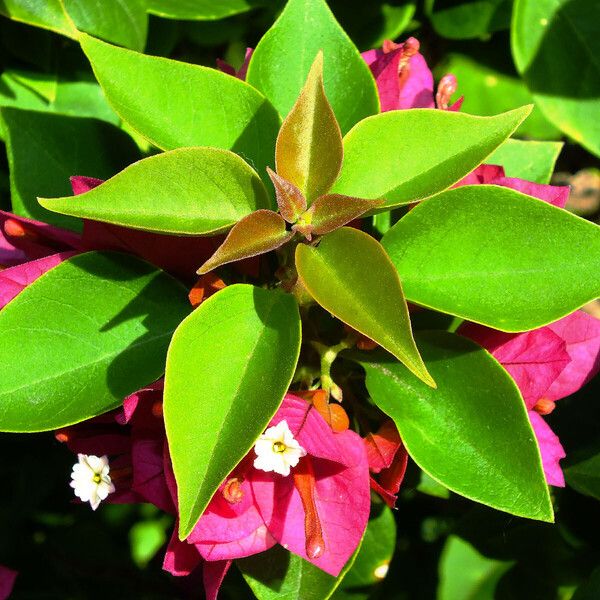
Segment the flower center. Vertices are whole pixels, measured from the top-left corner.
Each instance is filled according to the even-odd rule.
[[[95,473],[93,477],[93,481],[94,483],[99,484],[102,482],[102,478],[100,474],[96,473]]]
[[[279,441],[275,441],[273,444],[273,452],[278,453],[283,453],[286,451],[287,447],[283,442]]]

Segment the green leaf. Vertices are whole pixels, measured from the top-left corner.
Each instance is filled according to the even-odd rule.
[[[416,11],[416,0],[395,0],[391,2],[387,0],[377,0],[368,3],[364,2],[348,2],[348,0],[328,0],[328,4],[336,17],[349,36],[361,50],[381,47],[385,40],[395,40],[402,34],[409,25]]]
[[[600,453],[598,453],[567,467],[564,471],[568,485],[581,493],[595,498],[600,500]]]
[[[28,111],[2,107],[0,114],[4,122],[10,173],[11,193],[13,211],[19,215],[44,221],[55,225],[78,230],[81,226],[78,220],[53,213],[41,207],[37,201],[37,196],[66,196],[72,193],[68,177],[75,175],[83,175],[106,179],[139,157],[139,151],[129,136],[119,129],[107,123],[89,118],[79,118],[43,112]]]
[[[479,553],[472,545],[457,536],[451,535],[447,540],[441,555],[439,567],[439,582],[437,600],[446,600],[468,599],[477,600],[494,600],[497,585],[501,577],[514,565],[514,561],[501,561],[488,558]]]
[[[332,596],[333,600],[366,600],[373,586],[382,581],[385,577],[396,546],[396,524],[392,510],[384,504],[373,505],[372,512],[376,513],[369,520],[360,548],[352,566],[346,574],[338,588]]]
[[[242,81],[213,69],[162,58],[148,56],[107,44],[83,34],[81,44],[92,65],[94,72],[110,103],[125,122],[158,147],[165,150],[193,146],[208,146],[232,150],[254,166],[258,173],[266,179],[265,166],[274,164],[275,142],[279,128],[279,116],[269,102],[258,92]]]
[[[438,386],[436,390],[427,387],[390,356],[378,362],[360,361],[367,373],[366,386],[373,400],[395,423],[408,452],[418,466],[449,489],[468,498],[514,515],[551,522],[553,518],[552,508],[534,433],[529,422],[525,405],[513,380],[493,357],[471,341],[450,332],[418,332],[417,338],[425,361]]]
[[[148,28],[148,19],[145,0],[96,0],[60,0],[67,14],[71,18],[78,30],[113,43],[143,52],[145,47]]]
[[[509,139],[503,144],[488,158],[486,162],[503,166],[507,177],[515,177],[538,183],[546,184],[550,183],[551,176],[557,159],[564,145],[560,142],[548,142],[526,141]]]
[[[510,189],[496,186],[464,186],[443,193],[420,204],[399,221],[382,239],[382,243],[399,272],[408,300],[439,311],[448,313],[505,331],[523,331],[539,327],[559,319],[600,295],[600,227],[562,210]]]
[[[330,104],[327,99],[323,85],[323,53],[319,52],[311,68],[306,82],[297,100],[281,126],[276,145],[276,158],[277,174],[298,188],[304,195],[309,205],[317,197],[327,192],[337,177],[342,165],[343,153],[341,132]]]
[[[420,109],[392,111],[364,120],[344,137],[344,164],[339,178],[330,192],[370,199],[385,198],[385,207],[390,208],[413,202],[440,192],[457,182],[485,160],[488,155],[511,135],[519,124],[527,115],[530,108],[525,107],[493,117],[478,117],[451,111]]]
[[[40,204],[47,209],[64,214],[145,230],[176,234],[201,235],[211,234],[225,230],[256,209],[269,206],[269,197],[258,175],[238,156],[229,151],[212,148],[185,148],[163,153],[136,162],[101,185],[81,195],[58,198],[39,198]]]
[[[258,600],[328,600],[332,595],[352,565],[357,555],[356,551],[337,577],[332,576],[300,557],[289,552],[281,546],[277,545],[265,552],[242,559],[237,559],[236,563],[247,583]]]
[[[596,26],[600,18],[600,3],[594,0],[515,0],[511,33],[512,50],[515,63],[536,101],[548,119],[565,133],[595,154],[600,156],[600,122],[597,118],[600,107],[600,39]],[[566,43],[570,51],[563,51]]]
[[[75,39],[77,35],[76,29],[65,13],[61,0],[2,0],[0,3],[0,13],[14,20],[53,31]]]
[[[482,37],[499,30],[509,29],[512,5],[512,0],[469,0],[458,2],[454,0],[430,0],[428,14],[434,29],[440,36],[452,39],[466,39]]]
[[[224,241],[215,252],[198,270],[198,274],[204,274],[222,265],[239,260],[252,257],[277,249],[292,238],[295,233],[286,231],[286,223],[280,215],[272,211],[266,210],[258,210],[248,215],[235,224]]]
[[[450,493],[448,489],[440,483],[428,475],[425,471],[421,471],[420,475],[420,479],[416,489],[420,492],[431,496],[443,499],[450,499]]]
[[[258,44],[249,65],[247,81],[266,95],[283,117],[287,115],[299,95],[317,53],[322,49],[324,56],[324,75],[325,89],[343,134],[360,120],[379,111],[379,101],[373,76],[355,46],[338,24],[324,0],[289,0],[279,18]]]
[[[135,564],[141,569],[145,568],[167,541],[166,529],[171,525],[171,520],[167,516],[166,519],[158,519],[141,521],[134,524],[129,533],[131,556]]]
[[[254,6],[262,4],[259,0],[217,0],[178,0],[175,2],[172,0],[147,0],[148,8],[148,12],[164,18],[168,18],[182,20],[215,20],[250,11]]]
[[[292,379],[299,356],[301,329],[298,307],[293,297],[284,293],[240,284],[227,287],[204,302],[180,326],[173,337],[167,359],[164,401],[165,422],[173,466],[178,486],[180,525],[179,533],[182,540],[189,535],[214,493],[225,478],[250,449],[277,410]]]
[[[465,97],[460,111],[475,115],[489,116],[513,109],[523,105],[533,103],[534,99],[523,81],[515,70],[509,48],[502,46],[493,40],[487,43],[473,41],[466,49],[470,54],[454,52],[446,54],[440,64],[435,67],[434,74],[439,78],[449,72],[457,77],[459,94]],[[561,131],[548,121],[538,106],[534,106],[530,114],[516,130],[516,135],[531,137],[537,139],[560,139]]]
[[[336,317],[375,341],[405,364],[414,373],[429,385],[436,386],[420,356],[412,335],[409,315],[400,280],[387,255],[379,243],[364,232],[350,228],[341,228],[323,237],[318,248],[300,244],[296,250],[296,265],[301,282],[317,302]]]
[[[189,310],[185,288],[176,280],[145,262],[124,254],[91,252],[73,257],[47,272],[25,289],[0,312],[0,365],[0,430],[22,432],[50,430],[79,422],[119,406],[125,397],[162,376],[169,338]]]

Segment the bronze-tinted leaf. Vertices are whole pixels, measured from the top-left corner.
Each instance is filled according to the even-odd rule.
[[[273,211],[262,209],[254,212],[241,219],[231,230],[224,241],[212,256],[196,272],[201,275],[210,271],[221,265],[259,255],[278,248],[292,237],[295,233],[286,231],[286,224],[282,217]]]
[[[299,188],[305,196],[309,205],[317,197],[327,192],[336,179],[341,168],[343,156],[342,138],[339,126],[332,109],[327,99],[323,85],[323,54],[319,52],[312,66],[304,87],[295,104],[283,123],[277,139],[276,150],[277,173]]]
[[[309,214],[313,216],[309,219],[313,234],[322,235],[330,232],[343,226],[367,212],[383,204],[384,200],[371,200],[336,194],[328,194],[317,198],[309,210]]]
[[[300,190],[294,185],[267,167],[267,172],[273,183],[276,193],[276,198],[280,214],[288,223],[295,223],[301,214],[306,211],[307,207],[306,199]]]

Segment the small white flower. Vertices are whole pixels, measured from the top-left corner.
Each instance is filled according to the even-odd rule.
[[[275,472],[287,477],[290,473],[290,467],[295,467],[298,463],[300,458],[307,454],[304,448],[301,447],[290,430],[286,420],[282,420],[275,426],[268,428],[259,438],[254,447],[257,457],[254,461],[254,467],[267,472]]]
[[[102,500],[106,499],[109,494],[116,490],[109,475],[110,470],[109,463],[107,456],[100,457],[92,455],[78,454],[78,462],[73,467],[70,485],[74,490],[75,495],[80,498],[83,502],[89,502],[92,509],[96,510]]]

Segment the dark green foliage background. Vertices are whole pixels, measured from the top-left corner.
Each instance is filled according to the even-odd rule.
[[[561,402],[549,421],[566,450],[567,488],[552,490],[557,520],[555,526],[513,517],[488,509],[451,494],[447,500],[419,492],[420,471],[410,464],[396,513],[398,532],[395,553],[387,579],[376,588],[361,590],[347,598],[472,600],[505,599],[583,599],[600,597],[600,576],[590,577],[600,563],[600,473],[584,481],[570,466],[600,451],[600,381],[596,379],[574,396]],[[0,563],[20,571],[14,594],[15,600],[175,599],[201,597],[201,580],[176,579],[160,571],[164,548],[151,557],[153,535],[157,546],[171,534],[172,520],[148,506],[103,505],[95,514],[87,505],[75,505],[68,483],[74,456],[48,433],[32,435],[0,434]],[[533,101],[512,62],[510,44],[510,0],[428,0],[417,5],[403,0],[331,0],[330,7],[362,51],[389,37],[401,40],[412,34],[421,41],[422,50],[438,77],[455,67],[460,89],[466,94],[464,110],[476,114],[494,114]],[[93,86],[93,75],[78,45],[67,38],[0,17],[0,105],[110,120],[115,118]],[[246,47],[255,45],[274,19],[282,0],[273,0],[248,13],[213,22],[176,21],[150,16],[146,53],[212,66],[219,57],[239,66]],[[488,583],[495,565],[478,570],[454,569],[444,573],[465,594],[455,599],[438,592],[444,547],[450,535],[459,536],[487,558],[511,563],[495,586]],[[65,92],[52,103],[38,89],[14,87],[5,72],[59,73],[61,82],[89,82],[89,92],[74,97]],[[558,163],[559,170],[573,173],[582,168],[600,166],[598,159],[568,139]],[[561,133],[537,109],[518,133],[538,139],[561,139]],[[252,595],[239,573],[233,569],[223,587],[222,598],[243,599]],[[9,164],[3,146],[0,150],[0,208],[10,210]],[[443,327],[444,316],[421,312],[416,328]],[[102,166],[131,155],[130,141],[126,140]],[[64,195],[63,181],[56,189],[40,190],[40,196]],[[142,547],[137,536],[149,544],[148,562],[136,554]],[[565,81],[579,66],[564,62]],[[46,160],[32,151],[31,161]],[[596,499],[576,490],[594,491]]]

